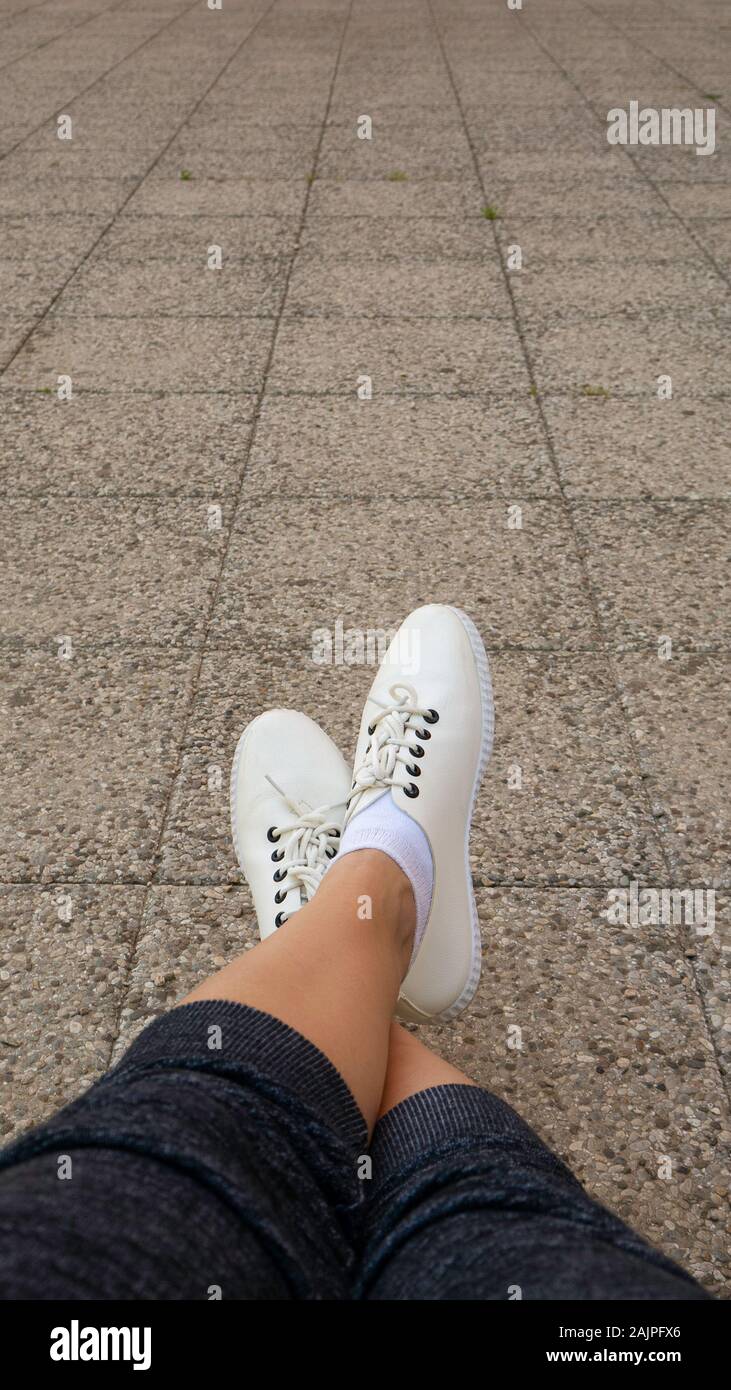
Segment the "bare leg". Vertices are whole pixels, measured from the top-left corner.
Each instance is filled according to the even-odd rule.
[[[429,1049],[411,1033],[396,1023],[392,1021],[389,1040],[388,1063],[378,1118],[415,1093],[440,1085],[460,1084],[474,1087],[478,1084]]]
[[[325,1053],[346,1081],[371,1130],[377,1118],[387,1066],[391,1022],[399,987],[408,967],[415,926],[415,906],[410,882],[391,858],[375,850],[365,850],[348,854],[328,871],[313,900],[297,912],[279,931],[199,985],[181,1002],[188,1003],[205,999],[228,999],[270,1013],[301,1033]]]

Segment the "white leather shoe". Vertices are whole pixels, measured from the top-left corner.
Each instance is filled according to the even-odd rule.
[[[488,661],[480,635],[469,617],[454,607],[429,604],[412,612],[395,635],[366,699],[355,758],[355,770],[345,824],[387,790],[400,810],[418,822],[431,847],[434,876],[431,904],[425,930],[402,985],[397,1013],[409,1021],[449,1020],[470,1002],[479,981],[481,961],[480,934],[469,861],[469,833],[474,800],[492,747],[494,712]]]
[[[330,861],[337,852],[352,776],[340,752],[324,731],[303,713],[287,710],[270,710],[251,721],[238,741],[232,768],[230,790],[232,832],[238,862],[251,888],[262,940],[270,935],[313,896]]]

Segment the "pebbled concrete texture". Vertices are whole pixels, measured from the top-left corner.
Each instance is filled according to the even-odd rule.
[[[0,841],[0,1126],[17,1133],[84,1088],[150,1019],[257,938],[250,900],[230,845],[226,779],[242,725],[268,705],[296,706],[321,721],[349,757],[371,670],[312,662],[314,628],[391,628],[418,602],[457,602],[475,617],[491,653],[497,708],[496,750],[478,801],[471,849],[486,959],[478,996],[462,1019],[424,1032],[435,1049],[513,1102],[596,1194],[725,1298],[731,1293],[728,1220],[731,1060],[728,798],[721,791],[729,682],[728,568],[731,23],[717,0],[669,6],[661,0],[548,0],[512,13],[501,0],[440,0],[226,0],[220,13],[182,0],[65,0],[35,7],[0,2],[0,597],[0,692],[4,773]],[[629,104],[717,109],[717,152],[607,145],[606,111]],[[714,932],[688,922],[633,927],[606,920],[607,894],[634,879],[649,887],[717,891]],[[57,139],[57,115],[72,117],[72,140]],[[362,115],[371,115],[373,140],[357,138]],[[208,269],[210,246],[222,247],[222,269]],[[55,394],[68,375],[73,399]]]

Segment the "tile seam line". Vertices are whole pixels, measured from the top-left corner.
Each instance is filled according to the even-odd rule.
[[[130,0],[114,0],[106,8],[84,18],[84,19],[68,25],[59,33],[26,50],[0,66],[0,73],[5,73],[17,63],[25,61],[53,43],[64,39],[70,34],[90,23],[105,16],[127,4]],[[41,9],[51,1],[49,0],[42,0],[42,4],[31,8],[31,10]],[[29,11],[22,11],[23,16]]]
[[[119,216],[142,187],[149,175],[205,100],[222,75],[279,0],[270,0],[269,4],[262,12],[226,60],[223,66],[140,176],[135,178],[133,186],[105,223],[97,236],[48,302],[44,310],[35,320],[0,370],[0,382],[38,328],[49,319],[53,322],[55,307],[74,278],[90,259]],[[193,0],[192,4],[157,31],[127,56],[129,58],[156,39],[172,24],[184,18],[198,8],[200,0]]]
[[[76,92],[72,97],[64,99],[64,105],[69,105],[86,95],[99,83],[152,42],[170,27],[179,20],[184,18],[197,7],[198,0],[193,0],[192,4],[166,21],[161,27],[142,41],[139,45],[102,72],[85,87]],[[11,147],[0,154],[0,169],[4,160],[14,153],[28,140],[38,133],[52,117],[52,112],[18,140]]]
[[[584,547],[577,528],[573,509],[568,504],[552,433],[549,428],[508,272],[505,266],[496,224],[491,223],[495,246],[514,313],[515,328],[519,338],[531,384],[535,390],[549,457],[554,468],[558,487],[568,518],[584,577],[585,590],[605,652],[617,703],[624,727],[629,752],[646,810],[647,824],[670,881],[673,875],[670,848],[658,828],[650,797],[643,780],[638,751],[632,738],[629,718],[613,653],[608,645],[608,637],[590,575]],[[453,72],[433,8],[433,0],[426,0],[432,24],[438,40],[443,60],[472,154],[475,172],[483,197],[487,197],[478,156],[466,119]],[[714,1032],[710,1025],[709,1013],[694,961],[689,961],[688,965],[704,1023],[706,1036],[712,1050],[720,1083],[728,1104],[731,1104],[731,1086],[723,1068]],[[530,25],[523,20],[524,27],[530,38],[555,67],[562,79],[577,90],[596,119],[601,119],[578,85],[549,50],[535,35]],[[633,168],[650,184],[657,196],[661,197],[653,183],[632,159]],[[701,250],[718,272],[716,264],[701,245]],[[678,931],[678,944],[681,948],[684,942]],[[687,232],[683,219],[677,219]]]
[[[120,1036],[124,1009],[129,993],[150,890],[154,887],[173,798],[182,764],[184,747],[197,692],[213,616],[219,594],[243,491],[274,355],[291,276],[298,253],[297,249],[304,227],[314,179],[307,183],[299,218],[294,249],[291,253],[283,284],[279,310],[274,323],[260,386],[257,393],[235,494],[231,516],[216,578],[213,584],[201,640],[197,652],[197,664],[191,675],[187,708],[182,717],[180,736],[177,742],[176,766],[171,771],[168,791],[162,811],[159,831],[153,856],[151,878],[147,886],[131,942],[112,1027],[113,1037],[109,1050],[107,1066],[111,1063]],[[312,172],[317,169],[348,29],[355,0],[348,1],[327,94],[326,103],[318,138],[312,158]],[[267,16],[279,0],[274,0],[265,12]],[[231,59],[210,87],[218,81]]]

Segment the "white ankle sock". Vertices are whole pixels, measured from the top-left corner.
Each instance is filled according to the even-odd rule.
[[[432,855],[427,837],[417,822],[397,806],[390,793],[386,791],[352,818],[344,831],[338,853],[333,863],[337,863],[344,854],[364,849],[376,849],[390,856],[407,876],[411,884],[416,906],[416,928],[411,963],[415,958],[425,930],[431,902],[434,875]]]

